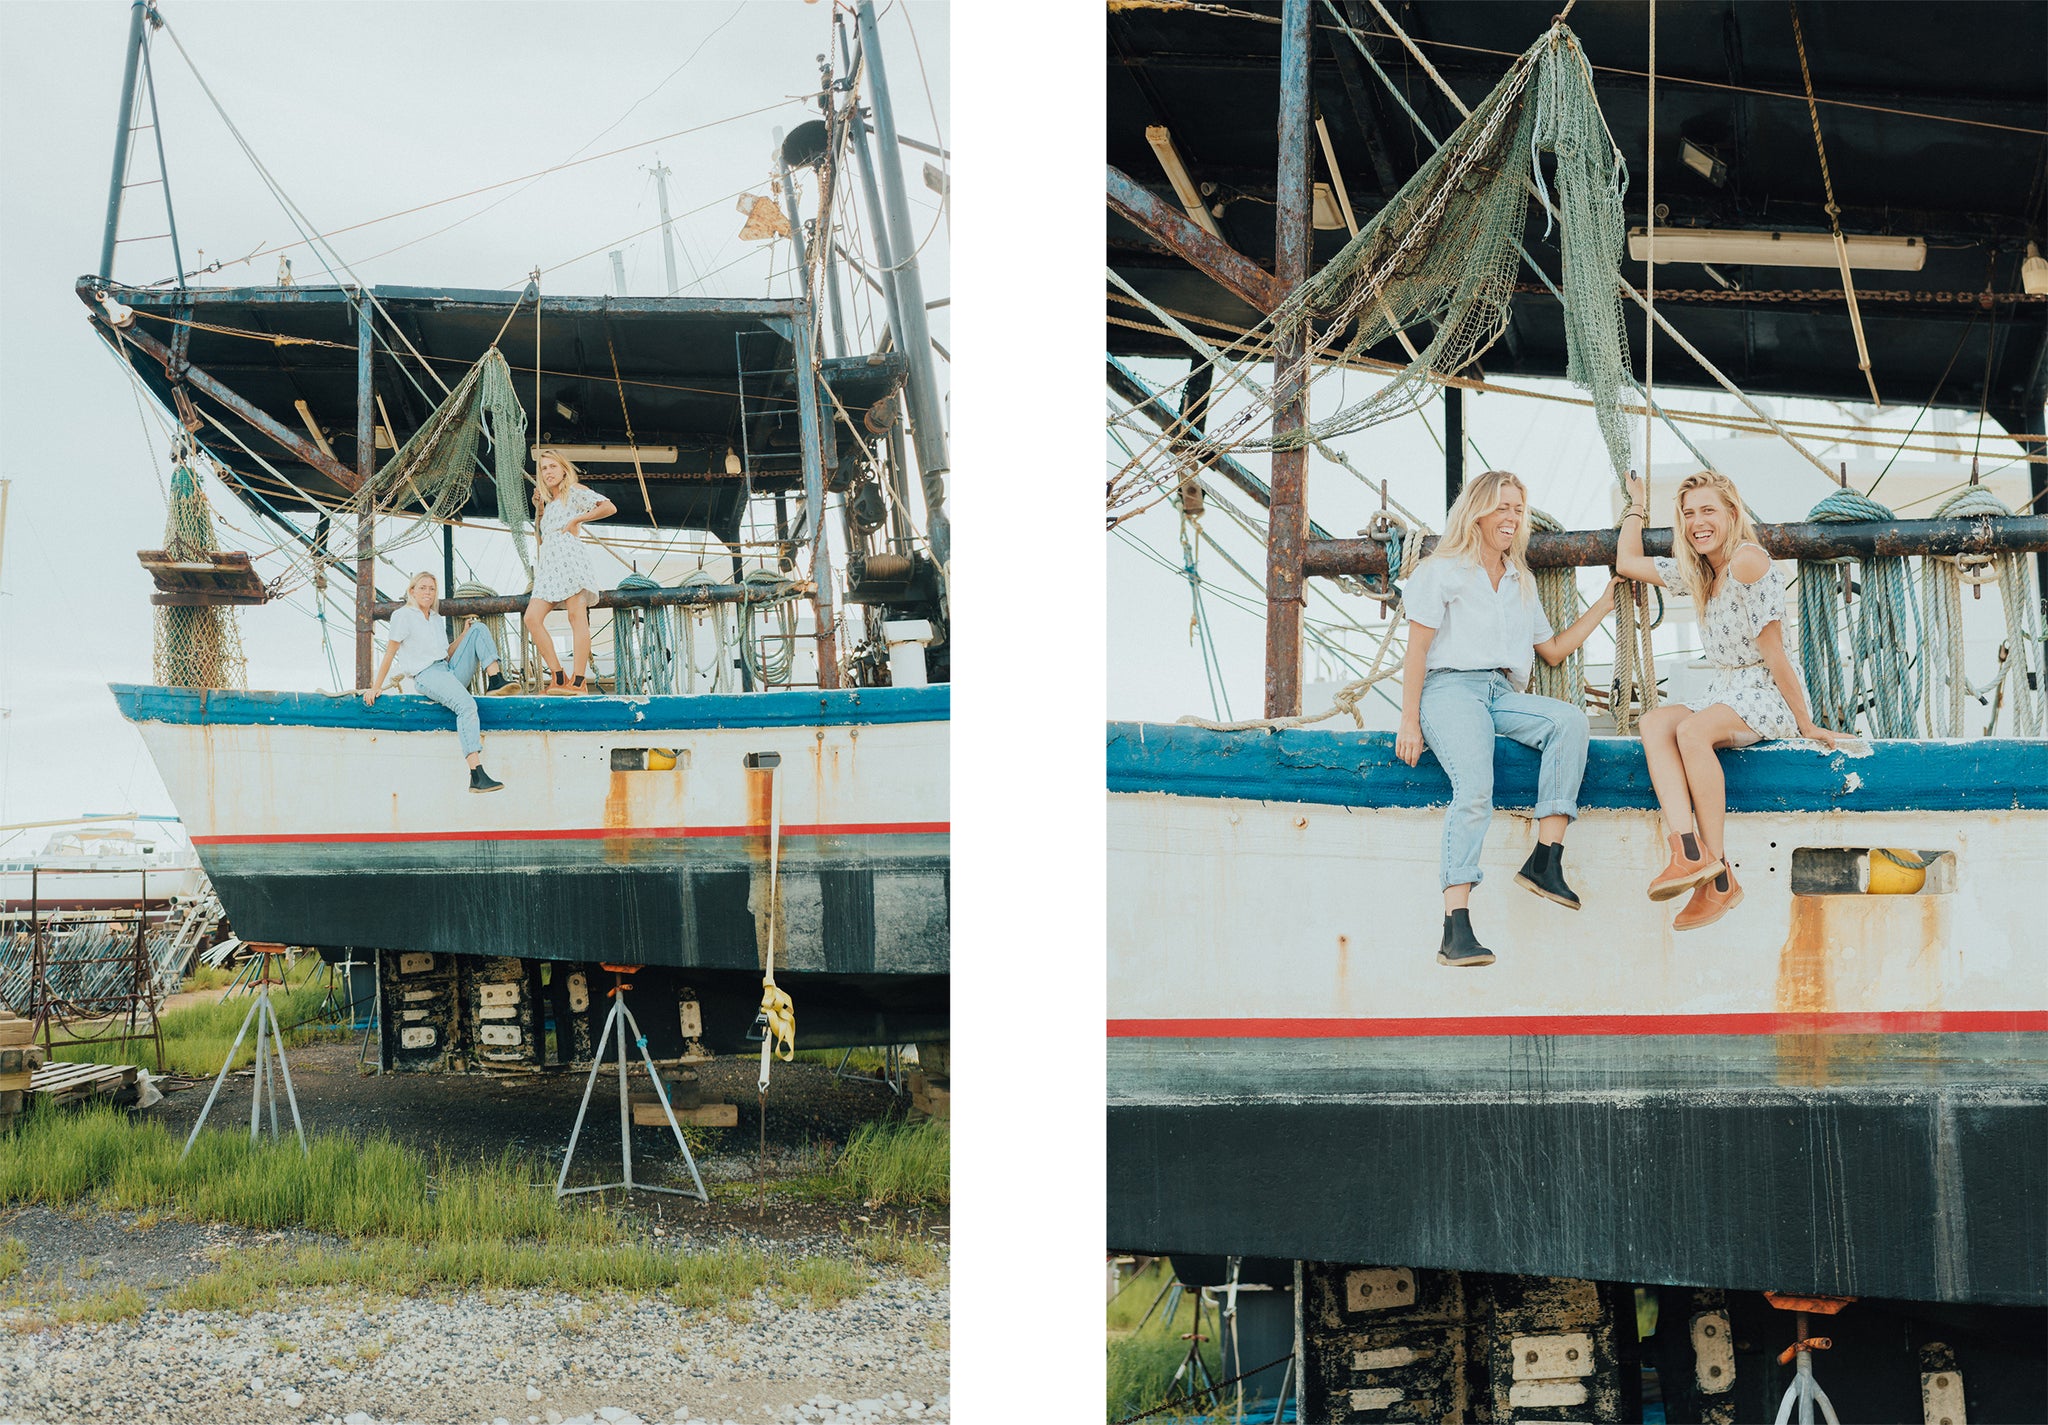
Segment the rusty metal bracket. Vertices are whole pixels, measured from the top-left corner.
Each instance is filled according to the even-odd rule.
[[[1287,290],[1280,280],[1222,241],[1208,233],[1111,164],[1107,169],[1106,199],[1110,209],[1264,315],[1278,305]]]

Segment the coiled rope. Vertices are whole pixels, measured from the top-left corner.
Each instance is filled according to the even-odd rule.
[[[1964,737],[1965,698],[1980,698],[2005,684],[2003,696],[2012,703],[2014,732],[2022,736],[2043,736],[2043,688],[2048,685],[2048,650],[2038,626],[2038,602],[2031,565],[2019,554],[1926,557],[1922,561],[1922,588],[1925,606],[1925,641],[1918,689],[1925,703],[1928,735],[1939,737]],[[1961,585],[1998,584],[2008,630],[1997,673],[1981,686],[1969,684],[1965,673]],[[1987,489],[1977,484],[1957,493],[1938,507],[1933,516],[1940,519],[2008,516],[2012,512]]]
[[[675,691],[676,642],[672,609],[657,606],[640,609],[618,609],[613,616],[614,666],[615,688],[621,693],[644,695],[666,694]],[[634,572],[621,579],[618,587],[621,591],[656,589],[662,587],[654,578]]]
[[[1867,712],[1870,731],[1881,737],[1908,738],[1918,735],[1922,682],[1912,676],[1912,659],[1905,650],[1919,647],[1919,612],[1904,556],[1882,556],[1861,560],[1800,560],[1799,565],[1800,660],[1815,718],[1824,725],[1856,733],[1859,716]],[[1846,487],[1831,493],[1813,508],[1808,519],[1819,522],[1892,521],[1892,510]],[[1859,564],[1863,598],[1860,608],[1850,606],[1850,564]],[[1848,647],[1845,667],[1844,634]]]
[[[1534,571],[1537,595],[1553,631],[1564,632],[1585,610],[1578,587],[1574,568],[1545,568]],[[1530,689],[1536,695],[1556,698],[1577,706],[1583,701],[1584,681],[1583,647],[1572,652],[1563,663],[1554,667],[1540,657],[1534,661]],[[1549,533],[1561,532],[1564,526],[1548,513],[1532,507],[1528,512],[1532,530]]]

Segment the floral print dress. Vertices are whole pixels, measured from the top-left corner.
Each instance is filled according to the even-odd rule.
[[[1728,705],[1761,739],[1788,739],[1800,736],[1796,719],[1764,661],[1756,639],[1767,626],[1784,618],[1786,593],[1784,582],[1775,564],[1754,584],[1744,584],[1729,574],[1721,591],[1711,597],[1700,615],[1705,657],[1711,671],[1706,691],[1684,704],[1698,712],[1718,703]],[[1665,587],[1677,590],[1687,588],[1683,573],[1675,558],[1659,556],[1653,559]]]
[[[590,513],[602,503],[602,498],[581,484],[574,486],[565,497],[552,499],[544,506],[538,524],[540,541],[532,597],[558,605],[581,591],[595,597],[595,580],[586,545],[578,538],[563,531],[570,520]]]

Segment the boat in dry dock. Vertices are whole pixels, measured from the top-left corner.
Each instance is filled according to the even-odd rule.
[[[2048,558],[2048,276],[2038,203],[2048,5],[1382,5],[1376,0],[1287,0],[1228,9],[1112,7],[1109,52],[1109,526],[1149,531],[1214,693],[1224,665],[1206,628],[1238,527],[1264,548],[1239,595],[1264,619],[1264,709],[1108,725],[1108,1248],[1171,1257],[1184,1282],[1212,1288],[1246,1419],[1380,1420],[2033,1420],[2048,1412],[2039,1365],[2048,1254],[2036,1169],[2048,1131],[2048,940],[2038,932],[2048,801],[2041,573]],[[1696,689],[1700,618],[1683,599],[1620,585],[1610,662],[1569,658],[1532,690],[1580,706],[1594,733],[1566,857],[1579,911],[1514,886],[1536,838],[1537,754],[1498,739],[1492,828],[1470,912],[1496,959],[1465,970],[1438,964],[1440,842],[1453,789],[1434,752],[1395,757],[1407,584],[1477,450],[1465,417],[1481,392],[1492,412],[1576,405],[1613,470],[1656,473],[1646,552],[1668,554],[1676,478],[1720,468],[1758,508],[1758,540],[1798,587],[1781,621],[1820,724],[1857,735],[1832,749],[1795,740],[1724,752],[1727,857],[1747,895],[1717,921],[1682,932],[1644,893],[1669,850],[1635,723]],[[1542,480],[1529,486],[1532,582],[1559,631],[1587,607],[1572,574],[1617,562],[1617,533],[1541,521]],[[1347,438],[1418,411],[1441,439],[1443,504],[1385,451]],[[1570,465],[1522,438],[1518,474]],[[1925,450],[1939,422],[1977,440]]]
[[[587,1062],[616,976],[631,976],[638,1019],[657,1058],[742,1047],[769,972],[795,1001],[797,1044],[894,1044],[947,1037],[949,942],[947,434],[918,254],[929,233],[912,225],[873,6],[837,12],[804,121],[760,136],[765,162],[740,238],[777,245],[795,273],[786,296],[586,295],[523,287],[365,285],[324,238],[308,239],[336,281],[226,287],[112,280],[131,108],[123,107],[102,262],[76,285],[96,331],[179,426],[166,548],[141,555],[157,584],[158,680],[113,689],[147,746],[239,937],[375,966],[381,1067],[537,1067]],[[231,611],[297,592],[344,605],[357,689],[370,686],[377,624],[395,612],[393,554],[431,561],[437,537],[445,627],[473,617],[492,632],[511,695],[480,697],[481,735],[504,794],[474,797],[459,768],[452,713],[424,696],[246,690],[240,685]],[[532,576],[529,443],[557,450],[618,513],[591,536],[618,541],[617,587],[598,589],[589,694],[543,697],[544,661],[519,615],[529,595],[457,578],[457,530],[507,541]],[[207,474],[279,542],[266,569],[213,541]],[[148,45],[147,4],[137,3],[131,45]],[[569,627],[557,611],[548,630],[566,653]]]

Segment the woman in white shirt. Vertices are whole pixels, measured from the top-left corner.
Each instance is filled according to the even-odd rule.
[[[1395,754],[1412,768],[1426,747],[1435,753],[1451,782],[1452,799],[1446,813],[1441,865],[1445,917],[1439,963],[1459,967],[1491,965],[1495,957],[1471,931],[1470,891],[1483,878],[1478,861],[1492,814],[1495,736],[1506,736],[1540,751],[1538,843],[1516,877],[1517,883],[1546,899],[1575,910],[1581,904],[1562,876],[1563,837],[1576,812],[1588,747],[1588,719],[1578,706],[1526,692],[1534,654],[1555,666],[1579,648],[1613,606],[1614,582],[1577,621],[1561,633],[1553,630],[1538,599],[1528,562],[1527,490],[1516,475],[1490,470],[1467,485],[1446,516],[1446,534],[1408,580],[1402,602],[1410,626],[1403,672],[1403,704]]]
[[[503,784],[491,778],[482,766],[480,729],[476,701],[467,688],[481,665],[487,676],[487,693],[496,693],[507,687],[493,640],[488,630],[470,617],[454,642],[445,644],[433,617],[438,598],[438,581],[431,572],[421,571],[409,582],[404,605],[393,614],[388,625],[389,641],[371,686],[362,692],[366,706],[373,705],[395,666],[399,674],[412,677],[417,691],[456,713],[459,742],[470,770],[470,791],[480,793],[500,790]]]
[[[577,695],[586,691],[585,676],[591,653],[589,613],[598,598],[587,548],[578,536],[582,525],[615,514],[616,506],[581,484],[577,466],[552,449],[538,448],[534,503],[538,546],[533,593],[523,618],[552,677],[544,693]],[[573,636],[573,676],[566,677],[545,621],[547,613],[558,606],[566,609]]]

